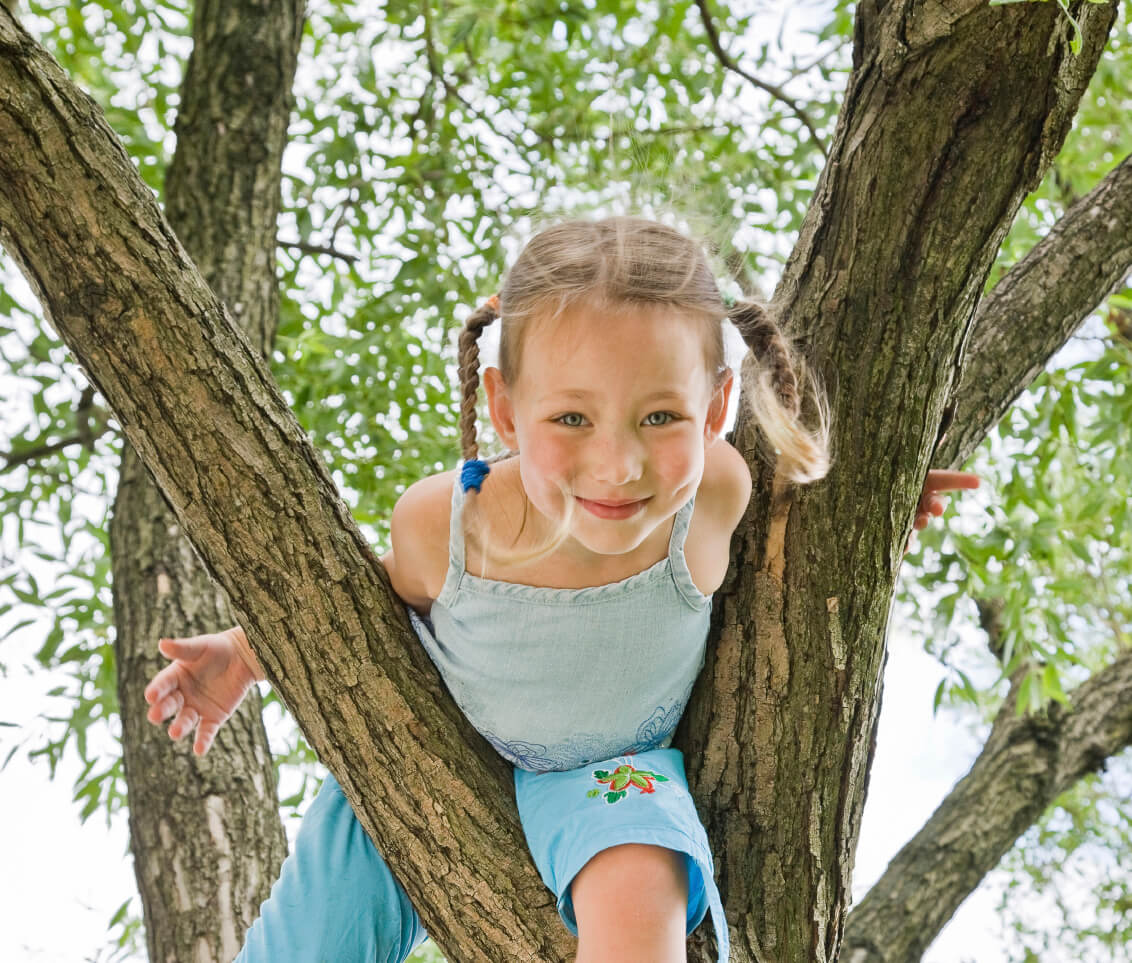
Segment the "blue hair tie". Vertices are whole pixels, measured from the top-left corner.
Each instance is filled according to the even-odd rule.
[[[736,299],[734,295],[729,293],[721,294],[721,298],[726,308],[729,310],[733,309],[736,303]]]
[[[461,471],[460,479],[464,493],[473,488],[479,493],[484,480],[490,471],[490,466],[482,460],[473,459],[464,462]]]

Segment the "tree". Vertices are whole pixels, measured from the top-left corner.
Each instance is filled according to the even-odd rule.
[[[970,2],[949,8],[858,9],[853,70],[826,165],[773,303],[826,371],[837,410],[835,471],[822,486],[800,492],[781,491],[742,419],[735,439],[751,460],[757,491],[735,547],[734,577],[718,596],[717,644],[680,734],[714,846],[738,958],[831,959],[846,927],[848,885],[877,709],[885,623],[920,481],[927,467],[962,461],[1057,344],[1126,276],[1131,258],[1119,225],[1127,198],[1127,160],[1062,220],[1059,237],[1081,231],[1085,268],[1074,271],[1059,318],[1033,318],[1043,335],[1019,342],[1005,294],[1035,297],[1034,263],[1048,269],[1069,245],[1040,248],[1003,278],[975,311],[996,252],[1019,205],[1058,151],[1116,16],[1112,6],[1081,5],[1071,20],[1054,6],[994,9]],[[380,843],[440,943],[464,958],[554,957],[566,951],[547,896],[529,867],[495,860],[470,868],[507,839],[522,851],[502,767],[448,704],[326,474],[251,351],[180,251],[113,139],[30,42],[6,19],[0,29],[3,81],[0,102],[3,243],[35,284],[46,311],[108,401],[245,625],[270,677]],[[996,826],[985,852],[947,851],[966,868],[957,891],[967,891],[1059,790],[1128,743],[1129,717],[1120,698],[1099,700],[1107,725],[1077,766],[1033,784],[1025,811]],[[951,899],[938,898],[923,917],[908,941],[894,925],[871,925],[867,942],[848,924],[847,946],[862,958],[903,959],[929,938]],[[1021,732],[1043,748],[1085,716],[1086,695],[1122,690],[1119,659],[1064,711],[1026,719],[1006,740],[1017,748]],[[417,773],[442,813],[381,790],[390,772]],[[1034,671],[1016,652],[1003,659],[1021,690]],[[70,206],[44,211],[50,179],[64,183]],[[835,518],[846,535],[843,551],[830,552],[825,531]],[[452,863],[442,891],[432,878],[438,849]],[[321,624],[335,627],[316,652],[305,635]],[[430,47],[431,81],[451,95]],[[37,112],[35,92],[50,91],[52,112]],[[215,369],[215,380],[200,384],[185,372]],[[1070,54],[1067,40],[1079,23],[1081,52]],[[49,128],[47,117],[82,119]]]
[[[276,879],[286,848],[258,691],[244,702],[216,746],[219,751],[199,761],[174,746],[147,722],[143,688],[165,662],[154,648],[158,637],[196,635],[231,621],[226,600],[212,582],[131,446],[123,450],[109,539],[113,570],[115,649],[125,774],[129,788],[131,840],[150,959],[178,960],[190,946],[197,959],[232,959]],[[201,2],[193,12],[193,46],[182,85],[174,154],[165,183],[165,213],[180,242],[260,355],[270,350],[277,322],[278,290],[274,267],[275,232],[280,200],[281,161],[292,102],[290,92],[303,20],[303,3],[240,7]]]

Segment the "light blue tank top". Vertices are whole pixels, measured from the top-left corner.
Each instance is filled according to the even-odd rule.
[[[517,767],[533,771],[565,770],[621,755],[669,745],[703,663],[712,601],[695,587],[684,556],[684,545],[694,506],[693,497],[676,514],[666,559],[619,582],[577,589],[539,587],[476,577],[465,570],[463,511],[464,495],[457,477],[452,504],[448,570],[443,589],[431,607],[430,623],[414,616],[414,627],[462,712],[504,758]]]

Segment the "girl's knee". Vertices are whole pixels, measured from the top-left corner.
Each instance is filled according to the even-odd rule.
[[[583,933],[595,926],[605,928],[616,924],[672,931],[682,944],[684,938],[689,884],[685,858],[682,854],[663,847],[641,844],[624,844],[601,851],[588,862],[573,881],[571,891],[579,931]]]

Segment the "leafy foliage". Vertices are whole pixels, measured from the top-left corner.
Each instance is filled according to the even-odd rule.
[[[1001,879],[1003,917],[1013,932],[1017,949],[1012,959],[1019,961],[1049,959],[1066,952],[1081,963],[1125,963],[1132,958],[1132,908],[1126,871],[1121,871],[1121,863],[1132,850],[1132,814],[1122,802],[1132,793],[1132,766],[1126,752],[1109,772],[1082,780],[1062,797],[1025,836],[1021,844],[1008,855],[995,874]]]

